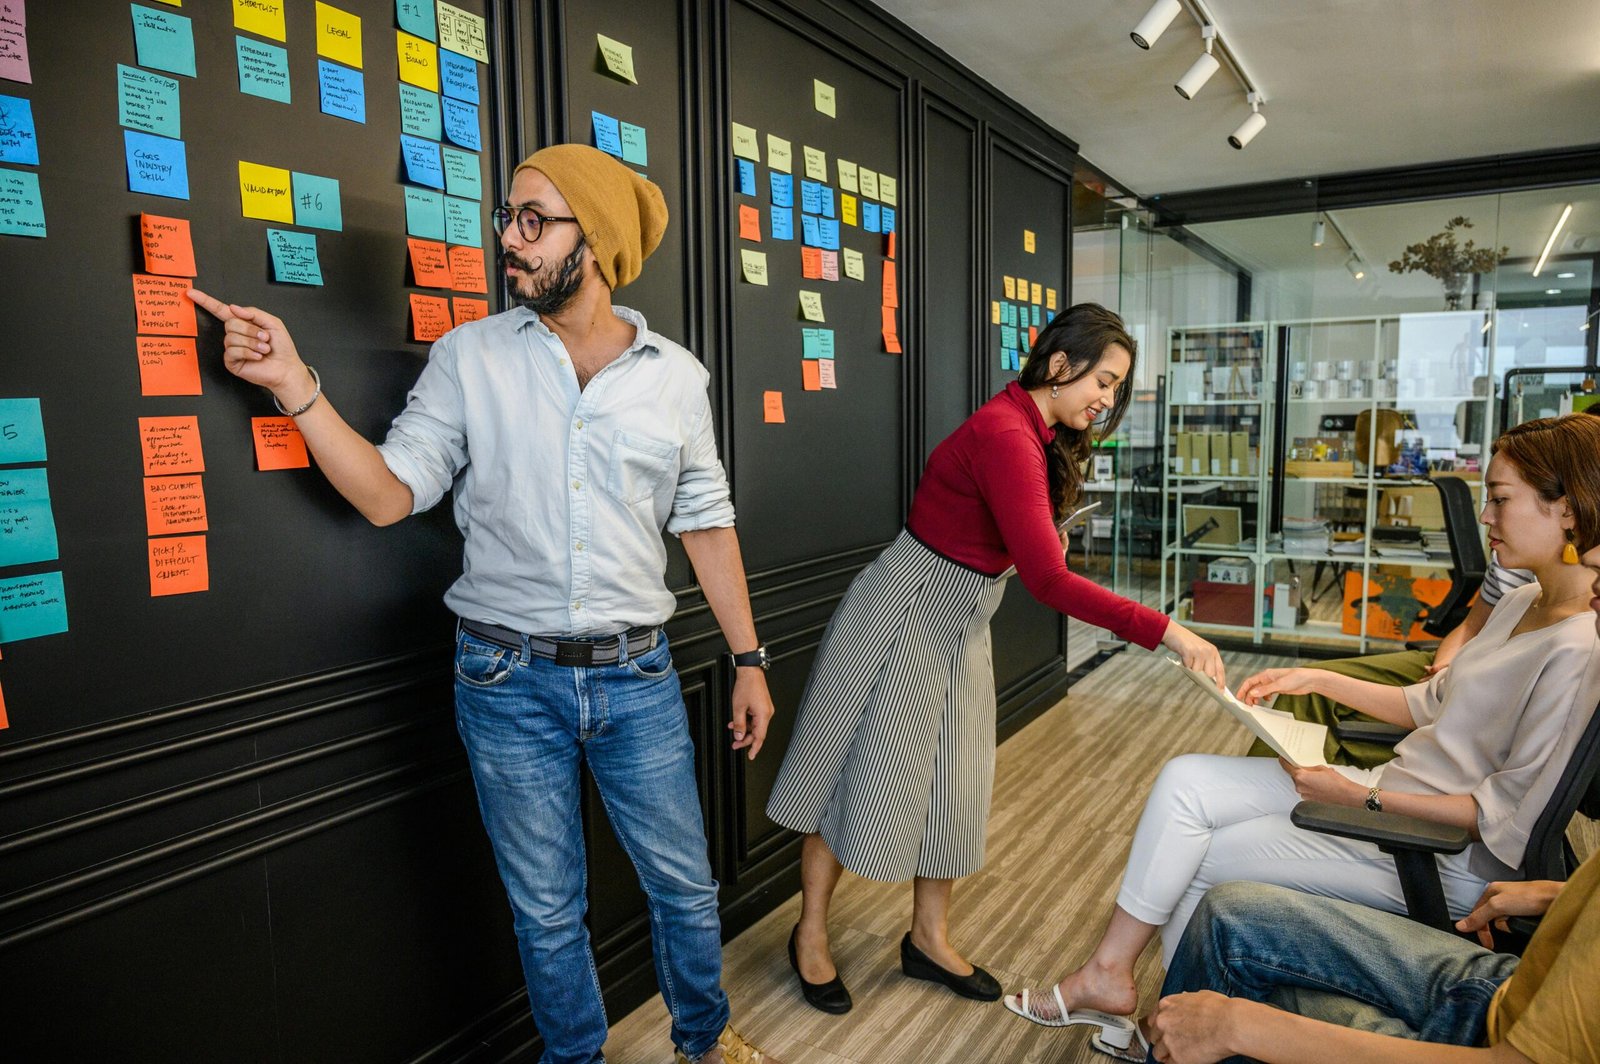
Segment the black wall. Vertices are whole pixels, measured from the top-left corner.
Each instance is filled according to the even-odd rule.
[[[406,264],[394,90],[393,0],[341,0],[363,19],[368,121],[362,128],[318,114],[310,0],[288,0],[293,106],[238,95],[226,5],[154,6],[194,18],[201,78],[180,80],[192,199],[166,200],[126,191],[114,67],[135,62],[126,3],[30,4],[33,85],[0,83],[0,92],[33,101],[49,238],[0,237],[8,352],[0,370],[0,396],[42,399],[60,561],[0,570],[0,576],[63,571],[71,631],[4,646],[0,675],[11,726],[0,733],[0,970],[9,1061],[248,1061],[533,1059],[533,1039],[503,895],[484,841],[450,713],[449,618],[438,598],[459,567],[459,542],[446,506],[387,530],[371,529],[311,471],[255,473],[247,419],[273,413],[267,400],[217,364],[218,330],[201,322],[203,396],[140,397],[129,274],[140,271],[136,223],[140,211],[191,219],[201,287],[284,315],[341,411],[362,433],[379,438],[427,353],[406,331]],[[851,577],[896,535],[927,453],[1004,381],[988,309],[1007,273],[1068,287],[1071,145],[873,8],[840,0],[592,0],[568,4],[462,0],[490,18],[491,63],[484,72],[485,202],[499,201],[513,163],[542,143],[588,139],[592,109],[648,128],[651,178],[663,186],[674,221],[641,279],[617,297],[700,355],[709,367],[760,632],[777,659],[769,678],[780,712],[765,752],[753,765],[726,750],[728,674],[720,635],[675,544],[668,576],[680,603],[670,628],[701,763],[703,804],[730,937],[797,889],[797,841],[762,812],[822,628]],[[753,199],[734,189],[730,121],[787,137],[799,162],[804,143],[847,157],[897,176],[901,356],[883,353],[877,333],[882,240],[845,230],[846,244],[866,252],[866,282],[800,282],[798,242],[763,241],[773,279],[766,290],[739,282],[737,204],[767,205],[765,164]],[[197,414],[205,450],[212,590],[191,596],[148,597],[137,416]],[[271,284],[260,223],[239,218],[235,162],[242,158],[341,179],[345,230],[319,235],[323,288]],[[594,799],[586,803],[595,947],[614,1017],[654,992],[643,899]],[[993,626],[1002,731],[1017,727],[1065,692],[1065,625],[1014,587]],[[838,391],[801,392],[796,289],[820,289],[840,346]],[[596,70],[596,32],[632,44],[641,85],[627,85]],[[838,119],[810,107],[813,76],[839,89]],[[788,423],[762,423],[760,394],[783,390]],[[1038,251],[1016,262],[1020,228],[1038,233]]]

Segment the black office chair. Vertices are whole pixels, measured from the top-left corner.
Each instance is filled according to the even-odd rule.
[[[1395,859],[1409,915],[1418,922],[1446,930],[1454,929],[1445,901],[1435,855],[1460,853],[1471,841],[1467,830],[1397,814],[1312,802],[1300,802],[1291,813],[1292,823],[1306,830],[1372,842]],[[1566,835],[1574,813],[1600,819],[1600,706],[1589,720],[1550,799],[1533,826],[1518,875],[1523,880],[1566,880],[1579,864]],[[1514,920],[1513,929],[1530,936],[1534,922]]]
[[[1487,559],[1479,533],[1476,511],[1471,489],[1466,481],[1459,477],[1441,476],[1431,480],[1441,497],[1443,519],[1453,567],[1452,581],[1444,599],[1436,606],[1431,608],[1422,624],[1424,631],[1441,639],[1461,623],[1469,611],[1471,601],[1481,586],[1487,567]]]
[[[1130,506],[1130,539],[1144,539],[1150,543],[1149,557],[1159,557],[1163,523],[1162,467],[1160,463],[1151,463],[1135,468],[1130,475],[1132,487]]]

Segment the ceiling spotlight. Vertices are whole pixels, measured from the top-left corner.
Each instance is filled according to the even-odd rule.
[[[1260,93],[1252,92],[1247,94],[1253,113],[1228,137],[1228,142],[1233,148],[1241,150],[1250,143],[1266,124],[1266,120],[1259,110],[1262,99]]]
[[[1174,86],[1179,95],[1186,100],[1190,100],[1219,68],[1220,63],[1212,53],[1213,44],[1217,36],[1216,26],[1207,24],[1202,27],[1205,51]]]
[[[1326,226],[1323,220],[1319,219],[1314,223],[1312,245],[1315,248],[1320,248],[1325,244]]]
[[[1149,50],[1156,41],[1181,11],[1182,7],[1180,0],[1155,0],[1154,4],[1130,34],[1132,40],[1139,48]]]
[[[1348,258],[1345,264],[1347,270],[1351,275],[1354,280],[1359,281],[1363,280],[1366,274],[1364,262],[1359,255],[1352,253]]]

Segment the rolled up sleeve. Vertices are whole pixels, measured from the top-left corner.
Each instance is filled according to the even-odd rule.
[[[665,530],[680,537],[684,532],[720,527],[732,527],[735,523],[735,515],[726,474],[718,456],[713,429],[709,397],[701,393],[700,406],[684,447],[674,499]]]
[[[393,422],[383,444],[378,449],[390,471],[412,490],[414,515],[435,506],[450,488],[456,476],[468,461],[464,403],[452,349],[441,339],[431,350],[429,360],[409,394],[406,407]]]

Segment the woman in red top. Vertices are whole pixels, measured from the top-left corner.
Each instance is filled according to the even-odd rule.
[[[1057,316],[1039,335],[1019,380],[994,397],[934,450],[917,490],[904,533],[851,584],[828,628],[812,669],[791,743],[767,808],[769,818],[806,835],[802,853],[803,912],[788,945],[806,1000],[824,1012],[845,1013],[852,1004],[831,960],[826,921],[829,901],[843,869],[884,882],[915,879],[913,925],[901,943],[902,970],[980,1000],[999,1000],[1001,987],[988,973],[969,964],[947,941],[948,905],[954,881],[980,869],[993,779],[995,704],[989,625],[1013,563],[1030,594],[1063,613],[1104,627],[1148,649],[1164,645],[1221,682],[1224,671],[1216,647],[1160,614],[1068,571],[1056,525],[1077,503],[1095,424],[1102,439],[1116,428],[1128,404],[1136,347],[1118,315],[1096,304],[1077,304]]]

